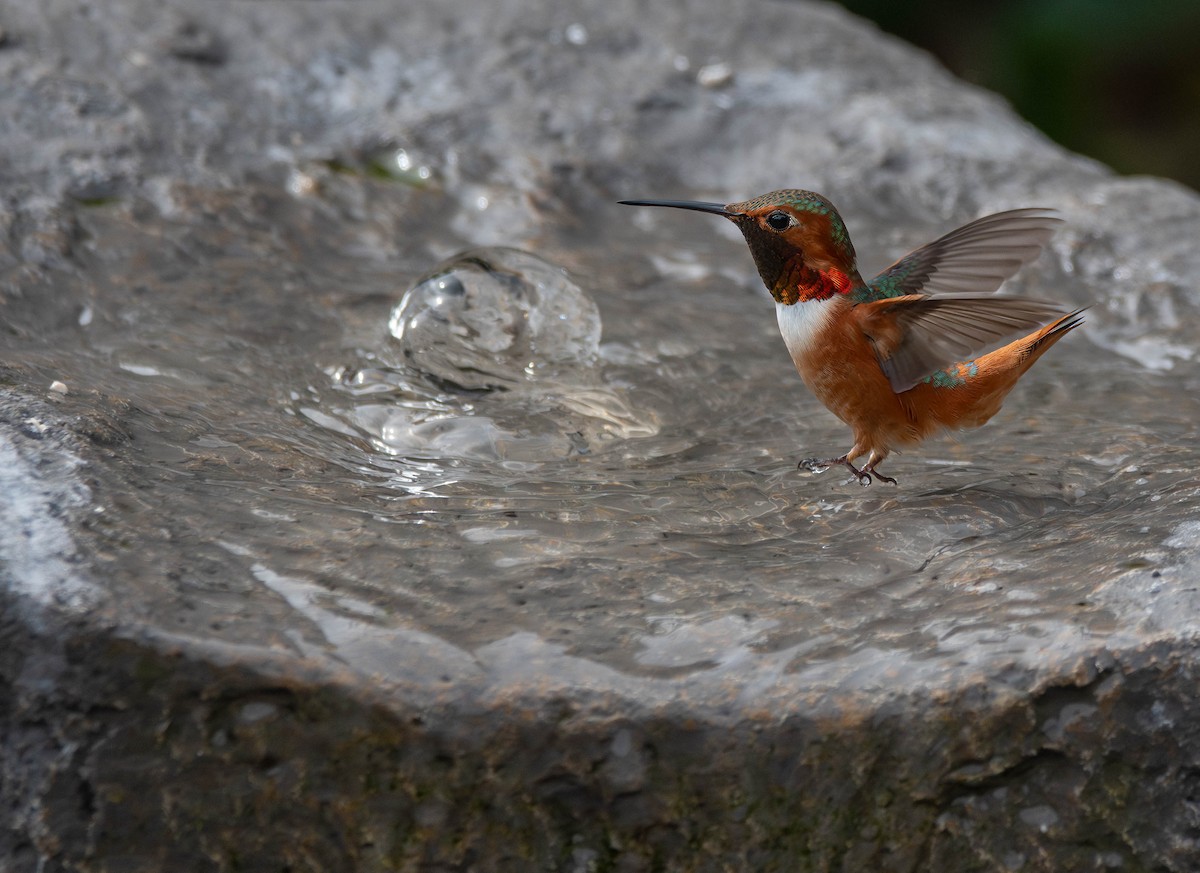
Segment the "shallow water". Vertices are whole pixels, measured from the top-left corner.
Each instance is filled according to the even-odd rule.
[[[1102,311],[1040,361],[986,429],[932,441],[886,463],[900,485],[862,488],[837,468],[815,476],[795,469],[798,458],[845,450],[849,434],[804,389],[778,336],[773,310],[741,245],[691,217],[638,228],[618,207],[595,218],[589,237],[550,222],[533,253],[481,249],[448,267],[471,240],[435,222],[441,193],[334,175],[306,197],[268,179],[231,194],[176,188],[154,203],[113,204],[82,210],[66,264],[44,273],[9,273],[11,331],[3,340],[10,382],[41,393],[96,444],[86,478],[94,505],[82,546],[106,585],[108,608],[182,636],[333,655],[362,669],[393,673],[403,651],[439,662],[450,679],[505,659],[497,652],[553,650],[626,675],[661,677],[754,670],[881,681],[864,663],[1028,658],[1067,635],[1102,635],[1169,626],[1195,572],[1200,375],[1187,347],[1158,370],[1112,352],[1113,344],[1142,342],[1149,324],[1120,324]],[[1061,249],[1022,274],[1023,290],[1082,306],[1096,295],[1089,276],[1064,271]],[[860,252],[878,248],[886,229],[851,221]]]

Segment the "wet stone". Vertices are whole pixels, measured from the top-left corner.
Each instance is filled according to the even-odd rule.
[[[1187,871],[1198,869],[1200,480],[1200,197],[1159,179],[1123,179],[1046,141],[994,97],[955,81],[929,59],[828,5],[502,1],[481,16],[475,4],[193,4],[119,0],[94,8],[21,0],[4,6],[0,106],[0,774],[0,870],[578,870]],[[1089,309],[1086,323],[1036,364],[988,427],[887,459],[899,486],[859,486],[844,468],[798,471],[798,460],[844,452],[847,430],[804,391],[778,335],[773,306],[735,229],[709,216],[618,207],[617,199],[657,197],[733,202],[789,185],[819,190],[839,206],[867,272],[975,217],[1015,206],[1054,206],[1065,221],[1044,252],[1005,288]]]

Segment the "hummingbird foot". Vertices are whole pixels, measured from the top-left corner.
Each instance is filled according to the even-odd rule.
[[[878,461],[866,464],[862,469],[861,474],[868,476],[872,476],[877,480],[894,485],[898,485],[897,481],[894,477],[887,476],[876,471],[875,466]]]
[[[871,485],[873,476],[895,484],[895,480],[874,472],[868,466],[861,469],[854,466],[847,454],[838,458],[830,459],[818,459],[812,458],[801,460],[798,464],[798,468],[807,470],[814,473],[820,473],[835,465],[844,466],[852,473],[859,484],[865,487]]]

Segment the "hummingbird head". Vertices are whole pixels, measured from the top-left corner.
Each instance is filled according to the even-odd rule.
[[[773,297],[781,303],[791,304],[801,300],[847,292],[858,278],[855,253],[844,224],[836,209],[822,195],[799,189],[786,189],[772,192],[743,202],[726,205],[691,201],[641,200],[620,202],[627,205],[662,206],[695,210],[720,215],[734,222],[741,231],[749,247],[760,276]]]

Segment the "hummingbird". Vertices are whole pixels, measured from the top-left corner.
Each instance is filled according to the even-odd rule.
[[[1021,208],[981,217],[907,254],[868,282],[860,275],[855,250],[842,218],[827,198],[808,190],[784,189],[734,204],[669,200],[622,200],[623,205],[679,208],[716,214],[732,221],[743,234],[761,278],[776,303],[778,325],[797,372],[815,396],[852,431],[853,446],[839,457],[801,460],[797,466],[815,472],[842,465],[864,486],[875,480],[897,484],[877,469],[892,451],[917,444],[937,432],[982,426],[995,414],[1016,382],[1053,344],[1082,323],[1082,308],[1071,311],[1055,303],[1030,297],[993,294],[1007,278],[1036,257],[1061,220],[1049,208]]]

